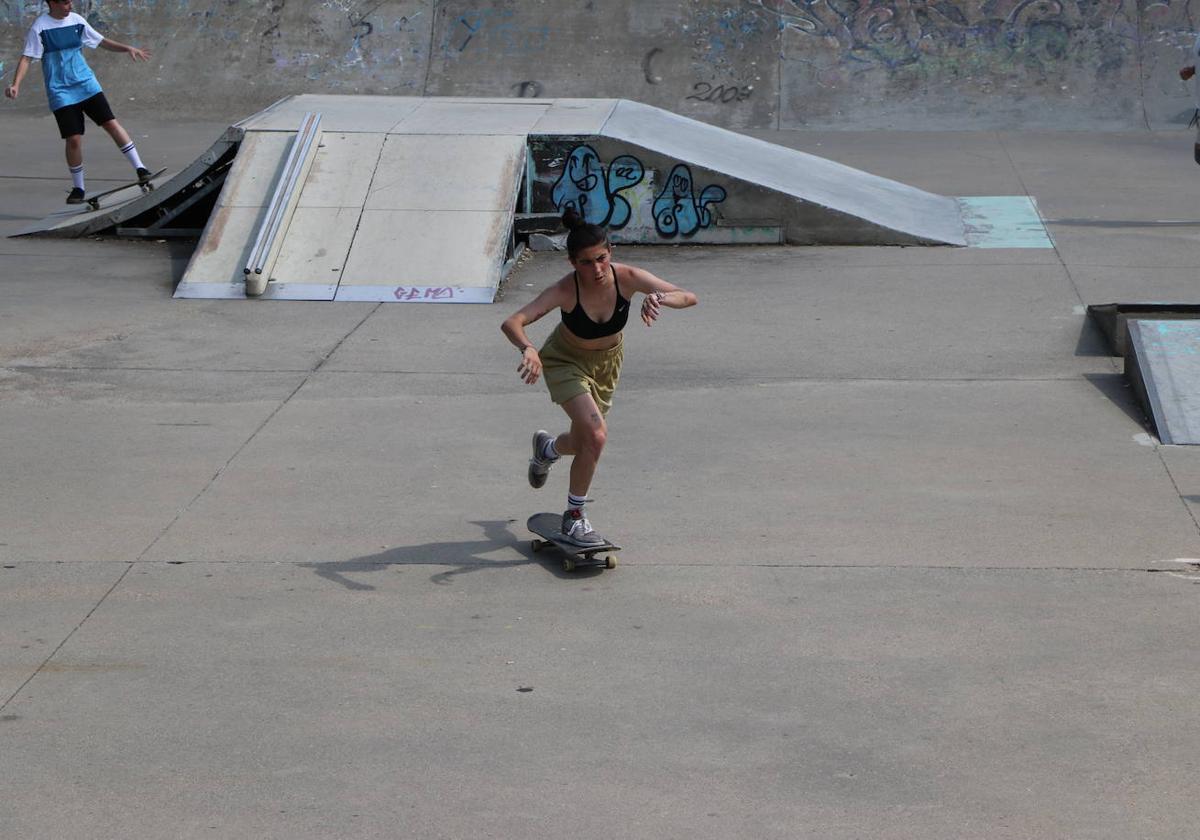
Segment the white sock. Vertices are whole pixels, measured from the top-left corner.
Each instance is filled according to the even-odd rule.
[[[542,456],[544,459],[552,461],[557,460],[560,456],[556,448],[556,438],[551,437],[543,447]]]
[[[73,186],[83,191],[85,187],[84,174],[84,167],[82,164],[77,167],[68,167],[72,178]]]
[[[587,500],[585,496],[576,496],[569,493],[568,496],[568,510],[582,510]]]
[[[139,168],[144,168],[143,164],[139,156],[133,141],[120,149],[121,153],[126,157],[135,170]]]

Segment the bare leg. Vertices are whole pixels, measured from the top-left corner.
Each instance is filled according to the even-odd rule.
[[[559,454],[573,456],[570,469],[569,493],[576,496],[586,496],[607,438],[607,425],[591,394],[583,394],[568,401],[562,406],[572,421],[570,431],[559,435],[554,445]]]
[[[80,166],[83,160],[83,135],[73,135],[65,139],[65,149],[66,161],[69,167],[74,168]]]
[[[118,148],[122,148],[129,144],[131,139],[129,135],[115,118],[101,125],[101,128],[106,131],[116,144]]]

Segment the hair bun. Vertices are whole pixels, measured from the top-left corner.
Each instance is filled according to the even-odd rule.
[[[562,223],[568,229],[566,244],[568,255],[572,258],[582,250],[597,245],[609,243],[608,232],[604,227],[587,222],[581,215],[575,206],[568,206],[562,215]]]
[[[568,206],[562,216],[562,223],[568,230],[572,230],[586,223],[574,206]]]

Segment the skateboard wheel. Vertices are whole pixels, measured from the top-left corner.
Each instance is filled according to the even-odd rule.
[[[608,569],[614,569],[617,565],[617,561],[615,557],[610,555],[605,558],[605,567]]]
[[[575,568],[575,564],[574,560],[570,559],[563,559],[563,567],[564,571],[568,572],[572,572]]]

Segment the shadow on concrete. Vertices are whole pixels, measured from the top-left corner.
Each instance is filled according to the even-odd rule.
[[[188,265],[197,243],[191,240],[176,241],[168,241],[168,251],[171,263],[171,276],[167,290],[173,293],[185,274]]]
[[[1114,354],[1103,331],[1090,316],[1085,316],[1074,353],[1075,357],[1110,357]]]
[[[470,523],[482,527],[483,539],[434,543],[395,547],[379,553],[346,560],[320,563],[300,564],[301,568],[313,569],[318,576],[355,591],[374,591],[375,587],[357,580],[354,576],[379,572],[395,566],[450,566],[449,570],[432,575],[430,580],[437,585],[448,585],[459,575],[480,571],[501,569],[533,564],[540,565],[560,579],[587,579],[599,573],[600,569],[584,569],[569,574],[562,570],[560,557],[550,550],[537,557],[533,555],[529,540],[516,538],[508,527],[519,520],[475,521]],[[489,559],[483,556],[507,547],[519,553],[519,557],[509,560]]]
[[[1085,374],[1084,378],[1142,428],[1149,432],[1154,433],[1133,391],[1123,374],[1115,373],[1111,374]]]

